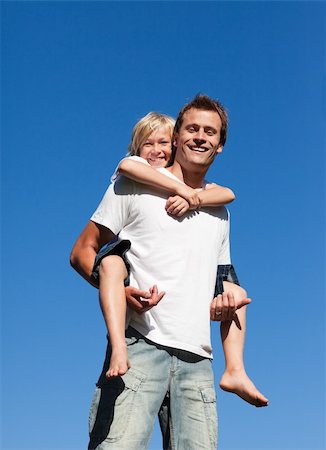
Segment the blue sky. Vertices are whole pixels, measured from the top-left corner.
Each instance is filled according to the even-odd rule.
[[[199,91],[220,99],[230,113],[230,133],[223,153],[210,170],[208,178],[232,188],[238,197],[230,207],[232,219],[232,257],[241,281],[254,301],[248,309],[248,327],[245,358],[248,373],[270,400],[269,408],[257,409],[218,389],[219,450],[318,450],[325,449],[324,423],[325,419],[325,130],[325,3],[319,2],[28,2],[2,2],[2,386],[2,449],[73,450],[86,449],[88,410],[94,386],[101,367],[105,346],[105,330],[98,307],[97,292],[70,269],[68,260],[71,247],[103,195],[116,164],[126,152],[133,123],[153,109],[176,116],[179,109]],[[215,352],[214,367],[217,384],[224,367],[217,325],[212,328]],[[156,426],[149,450],[160,450],[160,436]]]

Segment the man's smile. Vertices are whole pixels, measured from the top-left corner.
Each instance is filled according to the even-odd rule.
[[[209,149],[205,147],[192,145],[187,145],[190,150],[193,151],[202,153],[208,151]]]

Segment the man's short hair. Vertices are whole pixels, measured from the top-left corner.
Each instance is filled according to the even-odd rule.
[[[167,128],[170,132],[172,141],[172,136],[175,123],[175,120],[171,117],[167,115],[155,112],[151,112],[139,120],[132,130],[131,141],[128,148],[128,155],[134,155],[139,156],[141,146],[143,145],[151,133],[161,128]]]
[[[219,145],[224,146],[227,137],[228,117],[226,110],[223,106],[219,101],[215,99],[211,99],[209,96],[201,94],[197,94],[194,99],[182,108],[178,115],[175,125],[174,130],[174,134],[177,134],[180,130],[183,121],[183,117],[186,112],[192,108],[200,110],[214,111],[218,113],[220,117],[222,125],[221,124],[220,140]]]

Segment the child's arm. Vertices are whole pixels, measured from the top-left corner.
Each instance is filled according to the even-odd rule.
[[[198,194],[200,201],[200,206],[219,206],[227,204],[232,202],[236,198],[232,190],[228,188],[220,186],[214,183],[206,184],[206,189],[202,190]]]
[[[234,193],[228,188],[222,187],[215,184],[206,185],[206,189],[198,192],[198,196],[200,201],[200,206],[220,206],[232,202],[235,198]],[[166,205],[166,210],[169,214],[174,215],[180,217],[186,213],[190,209],[195,209],[199,207],[189,207],[189,203],[180,196],[176,195],[168,198]]]
[[[199,194],[196,190],[161,173],[147,164],[129,159],[123,159],[118,166],[118,172],[123,175],[138,182],[146,184],[171,193],[171,192],[184,198],[189,204],[191,208],[196,208],[200,205]]]

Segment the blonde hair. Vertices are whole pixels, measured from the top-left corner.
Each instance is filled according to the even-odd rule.
[[[128,147],[128,155],[134,155],[139,156],[140,149],[151,133],[161,128],[168,128],[171,133],[171,141],[172,139],[172,135],[175,123],[175,120],[170,116],[155,112],[151,112],[139,120],[132,130],[131,141]]]

